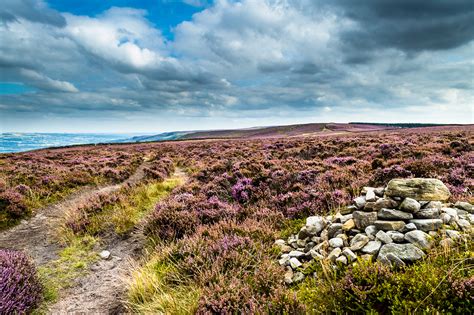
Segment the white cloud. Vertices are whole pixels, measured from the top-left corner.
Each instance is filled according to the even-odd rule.
[[[259,68],[269,71],[287,69],[296,63],[321,62],[332,52],[332,46],[337,40],[336,35],[338,31],[346,22],[342,20],[337,21],[335,15],[318,12],[308,14],[298,7],[292,5],[287,1],[267,1],[247,0],[239,2],[221,0],[217,2],[214,6],[194,15],[192,21],[184,22],[177,26],[175,33],[174,49],[189,58],[196,59],[214,70],[229,74],[229,69],[236,78],[247,75],[247,71],[255,73]]]
[[[70,92],[74,93],[79,91],[74,85],[69,82],[56,80],[50,78],[33,70],[25,69],[20,69],[19,74],[23,77],[32,85],[41,89],[62,92]]]
[[[126,8],[111,8],[99,16],[95,17],[80,16],[76,16],[69,14],[65,15],[67,22],[66,33],[79,45],[89,53],[110,63],[114,64],[118,64],[138,70],[143,69],[152,69],[160,67],[160,64],[165,61],[173,61],[173,59],[165,56],[166,50],[164,38],[161,36],[161,32],[152,26],[145,17],[146,11]]]

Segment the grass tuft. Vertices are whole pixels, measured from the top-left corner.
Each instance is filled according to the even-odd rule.
[[[162,260],[159,256],[155,256],[143,266],[135,266],[127,283],[128,288],[127,305],[130,311],[134,313],[143,313],[192,314],[197,310],[200,292],[196,287],[189,285],[175,285],[167,281],[169,274],[178,275],[176,268],[169,260]],[[173,283],[180,283],[179,279],[173,279]]]

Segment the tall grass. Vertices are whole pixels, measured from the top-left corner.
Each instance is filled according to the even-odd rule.
[[[176,266],[170,261],[163,260],[159,255],[155,255],[143,266],[135,265],[130,276],[126,281],[128,291],[126,305],[131,312],[136,313],[150,314],[155,313],[178,314],[194,314],[197,308],[200,295],[200,291],[196,286],[185,284],[185,279],[175,276],[173,280],[169,279],[169,274],[178,275]]]

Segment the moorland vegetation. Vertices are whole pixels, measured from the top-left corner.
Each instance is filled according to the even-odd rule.
[[[424,259],[396,271],[371,260],[335,270],[321,263],[311,271],[317,275],[287,286],[284,281],[285,269],[278,264],[280,249],[274,243],[276,239],[285,238],[299,230],[308,216],[334,213],[351,203],[364,186],[383,187],[393,178],[427,177],[440,179],[452,191],[449,202],[462,201],[473,203],[474,175],[474,128],[468,127],[443,127],[375,132],[329,136],[264,139],[209,140],[85,147],[0,155],[0,215],[2,228],[11,226],[28,217],[42,206],[62,198],[81,187],[123,181],[146,161],[145,179],[135,187],[125,188],[113,195],[97,196],[87,204],[79,205],[59,229],[71,240],[77,237],[96,237],[111,229],[123,237],[140,224],[147,239],[142,257],[138,260],[127,282],[127,292],[123,302],[129,312],[199,313],[298,313],[407,312],[411,311],[465,313],[474,311],[472,292],[474,285],[472,238],[463,239],[449,248],[430,250]],[[152,185],[162,183],[177,168],[186,170],[187,180],[175,184],[158,198],[145,198],[146,202],[129,202]],[[115,217],[116,223],[103,226],[104,218]]]

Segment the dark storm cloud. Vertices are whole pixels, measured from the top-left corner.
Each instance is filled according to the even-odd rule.
[[[0,20],[5,23],[17,21],[21,18],[34,22],[49,24],[60,27],[66,26],[66,21],[63,16],[56,11],[49,8],[47,6],[44,2],[32,0],[2,0],[0,7]]]
[[[431,1],[421,0],[369,0],[365,1],[338,0],[326,2],[330,6],[334,6],[346,16],[358,23],[358,29],[346,31],[341,39],[352,48],[364,51],[381,48],[395,48],[411,53],[426,50],[441,50],[455,48],[469,42],[474,39],[474,3],[470,0],[435,0]],[[348,60],[355,62],[364,62],[368,59],[364,54],[360,54]]]

